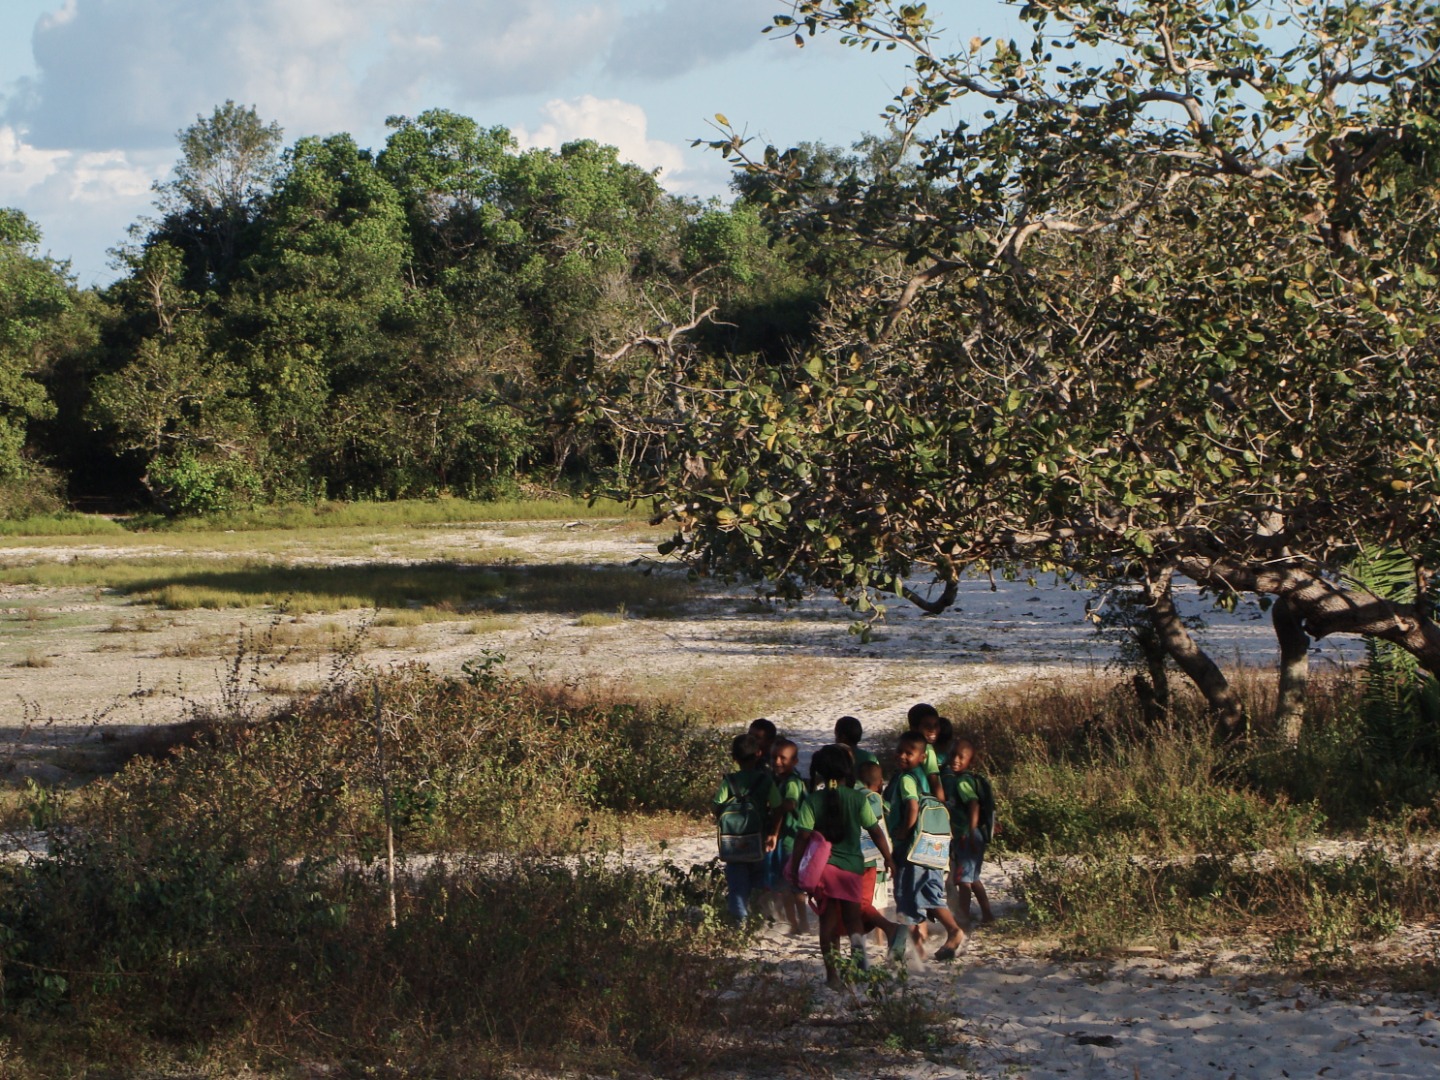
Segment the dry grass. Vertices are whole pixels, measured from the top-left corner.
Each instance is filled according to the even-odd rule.
[[[504,615],[491,613],[478,617],[472,617],[464,628],[463,632],[470,635],[483,635],[497,633],[517,629],[522,625],[522,621],[518,615]]]
[[[576,623],[579,627],[594,628],[603,628],[616,626],[622,624],[626,619],[624,604],[614,613],[599,612],[588,612],[580,616]]]
[[[695,664],[679,674],[625,677],[589,683],[586,693],[605,700],[639,700],[662,703],[681,711],[703,716],[718,726],[742,725],[757,716],[785,709],[824,692],[828,680],[837,684],[843,677],[800,656],[759,660],[744,667],[716,664]]]
[[[25,655],[13,665],[20,668],[48,668],[53,666],[53,661],[49,655],[37,649],[30,649]]]

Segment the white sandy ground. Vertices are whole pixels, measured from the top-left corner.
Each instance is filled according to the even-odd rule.
[[[1108,964],[1053,961],[1038,946],[998,931],[978,930],[955,964],[909,962],[910,985],[951,1014],[952,1045],[927,1058],[878,1053],[873,1064],[824,1064],[845,1076],[931,1080],[946,1077],[1123,1078],[1440,1077],[1440,1002],[1430,996],[1326,988],[1294,981],[1266,966],[1264,942],[1191,944],[1173,953],[1135,956]],[[787,673],[787,704],[769,713],[807,756],[829,739],[835,717],[852,712],[877,734],[898,725],[908,704],[1102,668],[1114,653],[1082,619],[1087,594],[1043,579],[1037,589],[1021,583],[966,581],[958,607],[934,619],[900,606],[868,644],[849,632],[850,614],[826,599],[766,614],[744,603],[744,591],[712,592],[682,616],[589,629],[558,615],[527,615],[517,628],[476,638],[444,623],[422,628],[406,646],[370,649],[364,659],[376,665],[420,658],[438,670],[454,671],[485,647],[505,653],[510,669],[577,683],[640,678],[678,684],[702,670],[747,671],[762,692],[770,672]],[[66,628],[37,627],[25,646],[47,649],[51,667],[0,666],[0,759],[21,760],[29,753],[96,736],[96,728],[157,722],[180,713],[186,701],[214,699],[224,671],[219,660],[166,657],[163,646],[200,633],[234,633],[241,624],[264,627],[264,613],[190,612],[161,627],[136,651],[112,651],[94,632],[117,617],[137,614],[112,596],[0,587],[0,609],[43,604],[66,608],[71,617]],[[653,554],[651,540],[547,522],[444,529],[433,542],[447,551],[519,548],[545,562],[624,563]],[[795,985],[813,987],[819,1010],[809,1026],[756,1037],[754,1064],[736,1075],[775,1077],[765,1058],[767,1040],[825,1045],[859,1014],[852,998],[824,990],[816,940],[769,931],[754,942],[749,955]],[[1207,619],[1201,639],[1221,661],[1273,662],[1275,645],[1266,617],[1253,605],[1218,613],[1187,595],[1181,605]],[[0,564],[64,558],[136,556],[132,549],[68,545],[0,549]],[[703,834],[628,856],[649,866],[666,859],[683,866],[713,857],[713,836]],[[1417,959],[1440,957],[1440,927],[1411,925],[1381,947]],[[987,885],[1002,925],[1016,914],[1011,861],[986,868]],[[1312,658],[1319,665],[1352,661],[1361,653],[1354,640],[1321,643]],[[296,683],[325,678],[327,660],[285,668]],[[405,561],[428,557],[424,550],[376,551],[372,557]],[[809,685],[794,693],[793,672],[798,662]],[[12,847],[36,838],[12,837]]]

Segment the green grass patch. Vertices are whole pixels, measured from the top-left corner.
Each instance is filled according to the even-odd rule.
[[[57,537],[110,536],[125,535],[125,526],[107,517],[65,511],[47,514],[32,515],[14,519],[0,519],[0,537]]]
[[[625,620],[626,616],[624,606],[622,605],[616,612],[588,612],[581,615],[577,621],[578,626],[589,628],[603,628],[621,625]]]
[[[590,501],[576,498],[500,500],[489,502],[445,498],[441,499],[382,502],[323,501],[311,504],[284,504],[203,517],[168,519],[154,516],[138,517],[130,522],[132,528],[172,532],[190,532],[321,529],[326,528],[376,528],[534,520],[541,521],[595,520],[620,518],[647,519],[650,510],[611,500]]]
[[[644,614],[664,614],[693,599],[693,586],[678,574],[644,573],[633,569],[576,565],[510,566],[457,565],[449,561],[414,564],[284,565],[254,560],[178,559],[124,560],[76,560],[64,563],[47,563],[0,569],[0,582],[55,587],[100,587],[173,610],[273,607],[293,613],[328,613],[370,607],[393,609],[444,608],[454,612],[490,611],[499,613],[541,611],[580,615],[590,612],[614,613],[620,606]]]

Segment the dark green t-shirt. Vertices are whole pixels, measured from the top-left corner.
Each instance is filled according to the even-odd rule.
[[[862,748],[856,747],[853,750],[854,763],[858,774],[859,767],[868,763],[876,763],[880,762],[876,754]]]
[[[806,797],[806,788],[802,779],[793,773],[786,778],[775,780],[777,791],[773,806],[778,806],[789,800],[793,800],[795,807],[785,815],[781,823],[779,835],[779,849],[785,855],[789,855],[793,852],[794,840],[799,831],[797,823],[799,809]]]
[[[918,800],[921,794],[930,794],[929,782],[923,772],[924,764],[897,774],[886,788],[885,799],[887,806],[887,826],[892,844],[898,843],[908,837],[909,831],[906,826],[906,802]]]
[[[799,807],[797,823],[799,830],[814,830],[818,819],[823,813],[832,794],[839,797],[839,811],[844,827],[843,837],[837,842],[833,842],[829,864],[841,869],[859,874],[864,872],[865,866],[860,847],[860,832],[879,823],[871,805],[868,792],[842,786],[831,789],[824,789],[811,793]]]
[[[946,795],[946,800],[952,823],[952,834],[957,837],[969,836],[970,831],[970,817],[969,804],[980,800],[971,773],[956,774],[947,767],[941,774],[941,779]]]

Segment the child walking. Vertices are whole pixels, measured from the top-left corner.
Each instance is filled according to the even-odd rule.
[[[896,858],[897,870],[894,876],[897,914],[912,924],[911,937],[923,956],[926,920],[939,921],[947,933],[945,944],[934,954],[937,961],[952,960],[966,936],[946,904],[945,874],[939,869],[911,862],[902,855]],[[885,793],[890,809],[889,830],[897,852],[906,853],[918,827],[921,795],[929,794],[929,782],[924,772],[926,740],[920,733],[912,731],[902,734],[898,742],[896,756],[897,771]]]
[[[939,778],[940,762],[935,746],[941,734],[942,719],[937,709],[929,703],[916,703],[907,711],[907,720],[909,731],[920,735],[924,743],[924,755],[922,771],[929,785],[929,793],[944,802],[944,792]]]
[[[751,893],[765,886],[766,855],[775,847],[774,821],[778,805],[778,793],[765,763],[760,742],[753,734],[746,733],[733,738],[731,755],[738,769],[724,777],[713,799],[712,812],[719,825],[721,851],[727,888],[727,911],[736,922],[744,923],[749,917]]]
[[[774,742],[771,760],[771,772],[777,793],[778,805],[773,825],[773,845],[768,857],[765,887],[772,891],[784,916],[790,923],[792,934],[801,935],[809,932],[807,906],[801,892],[785,879],[782,870],[793,852],[798,829],[797,823],[799,807],[806,797],[806,787],[798,772],[798,746],[790,739],[780,738]]]
[[[880,910],[890,889],[889,883],[893,870],[885,865],[878,845],[866,834],[861,837],[862,853],[865,857],[865,869],[862,876],[861,914],[865,932],[880,930],[894,950],[894,958],[902,957],[908,937],[897,924],[885,917]],[[885,809],[882,795],[884,784],[882,769],[878,761],[870,761],[858,766],[856,787],[864,792],[873,812],[885,830]],[[881,899],[877,904],[877,894]]]
[[[993,831],[994,802],[988,778],[975,771],[976,749],[968,739],[960,738],[954,743],[944,780],[949,788],[952,819],[952,879],[957,895],[957,910],[962,922],[969,926],[972,893],[979,906],[982,925],[995,921],[985,888],[980,879],[985,852]]]
[[[846,715],[836,721],[834,729],[835,742],[850,749],[857,770],[869,763],[879,764],[879,758],[871,751],[860,748],[859,744],[863,736],[863,727],[860,720],[854,716]]]
[[[799,827],[791,859],[790,874],[798,879],[799,864],[815,832],[832,844],[829,858],[813,894],[820,913],[819,940],[829,987],[842,990],[844,984],[838,972],[837,955],[841,933],[848,935],[852,959],[864,971],[868,966],[861,909],[863,862],[860,844],[861,830],[867,832],[880,851],[886,870],[894,869],[890,847],[865,791],[856,788],[852,755],[841,745],[829,745],[816,752],[812,765],[815,788],[800,806],[797,823]]]

